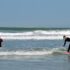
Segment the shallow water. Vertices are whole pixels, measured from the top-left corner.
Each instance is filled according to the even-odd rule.
[[[63,43],[64,43],[63,39],[63,35],[65,35],[70,36],[70,29],[55,29],[57,28],[53,29],[38,29],[34,28],[36,29],[30,28],[32,29],[26,28],[27,29],[21,28],[23,29],[19,28],[0,28],[0,35],[3,39],[4,40],[2,44],[2,47],[0,49],[0,70],[70,70],[70,55],[65,55],[64,52],[66,51],[69,44],[68,42],[65,47],[63,47]]]
[[[66,55],[61,53],[59,53],[59,51],[61,52],[66,51],[66,48],[61,46],[63,45],[63,40],[5,40],[2,45],[4,46],[0,48],[0,69],[3,70],[70,70],[70,55]],[[67,44],[66,47],[68,46]]]

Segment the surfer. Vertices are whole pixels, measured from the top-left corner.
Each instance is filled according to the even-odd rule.
[[[0,38],[0,47],[2,47],[2,44],[3,40],[4,39]]]
[[[65,34],[63,37],[64,41],[64,45],[63,46],[67,45],[66,44],[66,42],[70,42],[70,38],[65,36]],[[70,50],[70,43],[68,48],[67,51],[68,53]]]

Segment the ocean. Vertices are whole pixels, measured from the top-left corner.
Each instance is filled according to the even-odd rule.
[[[64,48],[63,46],[64,42],[63,37],[63,35],[65,35],[69,37],[70,37],[70,29],[68,28],[15,28],[17,27],[13,28],[2,27],[1,29],[0,27],[0,37],[3,39],[2,46],[0,49],[0,70],[70,70],[70,55],[67,55],[63,53],[67,50],[69,44],[68,42]]]

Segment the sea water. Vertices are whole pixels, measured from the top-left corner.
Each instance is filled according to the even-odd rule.
[[[64,48],[63,46],[64,42],[63,37],[63,35],[65,35],[69,37],[70,35],[70,29],[48,29],[44,28],[46,29],[38,28],[30,28],[32,29],[28,28],[1,28],[0,31],[0,36],[3,40],[2,47],[0,49],[0,70],[70,70],[70,55],[64,55],[66,54],[62,53],[66,51],[69,44],[68,42]]]

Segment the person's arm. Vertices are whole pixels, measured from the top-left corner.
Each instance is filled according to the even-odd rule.
[[[65,39],[63,47],[64,46],[66,45],[66,40]]]

